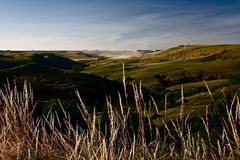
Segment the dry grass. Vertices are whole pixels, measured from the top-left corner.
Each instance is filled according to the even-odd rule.
[[[135,105],[138,117],[138,122],[134,121],[131,116],[132,108],[125,106],[121,103],[121,96],[119,95],[120,108],[116,109],[112,105],[110,97],[107,97],[107,105],[108,121],[103,132],[96,118],[96,112],[89,113],[81,98],[80,94],[76,91],[80,103],[79,106],[83,118],[87,125],[87,129],[82,129],[79,125],[73,126],[70,122],[70,115],[63,110],[65,117],[60,117],[55,113],[50,111],[48,115],[37,119],[33,117],[33,113],[35,106],[33,99],[33,95],[30,86],[25,83],[22,91],[18,91],[16,87],[11,88],[9,84],[4,88],[0,90],[0,159],[70,159],[100,159],[104,160],[115,159],[128,159],[130,160],[149,159],[237,159],[240,155],[240,139],[239,135],[240,115],[240,108],[239,97],[235,96],[230,106],[226,105],[226,116],[222,116],[222,125],[217,137],[212,138],[211,128],[209,127],[208,112],[206,108],[206,116],[201,118],[207,136],[205,138],[199,134],[197,136],[193,136],[190,122],[187,117],[183,117],[184,107],[184,100],[182,91],[182,105],[180,115],[180,119],[172,120],[172,124],[165,124],[164,129],[151,124],[151,119],[145,114],[147,106],[143,97],[140,87],[133,85],[135,96]],[[159,107],[155,106],[157,112]],[[150,136],[146,133],[149,130]],[[164,136],[159,133],[163,132]]]

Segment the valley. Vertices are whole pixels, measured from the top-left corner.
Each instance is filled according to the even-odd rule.
[[[103,57],[92,51],[88,54],[83,51],[1,51],[0,67],[0,71],[2,86],[7,80],[21,84],[25,79],[31,84],[36,95],[39,106],[38,112],[46,112],[46,108],[52,107],[50,102],[54,102],[59,99],[69,108],[76,103],[75,89],[78,89],[82,96],[84,101],[90,108],[97,107],[100,114],[101,115],[106,95],[112,96],[115,104],[118,105],[118,97],[117,93],[119,92],[123,95],[123,88],[122,81],[123,73],[122,71],[124,67],[128,92],[133,93],[131,84],[141,85],[145,91],[147,98],[150,94],[154,99],[159,109],[163,114],[165,104],[170,111],[177,113],[181,104],[181,86],[183,86],[184,100],[186,115],[190,113],[198,117],[202,116],[205,112],[207,106],[213,102],[209,94],[209,89],[216,99],[221,99],[225,96],[231,97],[238,91],[240,84],[240,45],[182,45],[180,46],[152,53],[146,53],[136,57],[116,59],[116,58]],[[167,115],[169,121],[177,118],[178,114]],[[159,119],[153,116],[151,119],[155,122],[160,122]],[[128,101],[133,101],[133,95],[129,97]],[[115,52],[113,50],[110,54],[118,54],[120,51]],[[166,105],[165,103],[165,96],[168,97]],[[128,55],[131,52],[122,51]],[[154,109],[150,115],[154,115]],[[107,52],[108,57],[110,52]]]

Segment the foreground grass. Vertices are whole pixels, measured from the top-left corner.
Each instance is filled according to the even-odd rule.
[[[173,120],[169,123],[161,127],[151,124],[150,120],[145,118],[146,109],[147,107],[142,95],[141,88],[133,85],[135,100],[135,108],[137,111],[137,121],[133,121],[130,108],[121,103],[122,99],[119,94],[119,104],[120,108],[113,108],[110,97],[106,99],[107,118],[104,130],[97,121],[97,117],[95,112],[89,113],[81,98],[80,94],[76,91],[79,101],[79,109],[84,120],[75,126],[70,123],[71,117],[62,109],[65,117],[58,117],[57,113],[51,112],[45,116],[34,118],[33,114],[35,106],[33,99],[33,94],[31,88],[25,83],[22,91],[18,91],[16,87],[11,88],[9,84],[4,88],[0,90],[0,103],[1,107],[0,116],[0,158],[3,159],[97,159],[178,159],[236,159],[240,157],[240,140],[239,136],[240,114],[240,103],[236,94],[230,105],[224,104],[225,109],[223,113],[218,113],[219,119],[222,121],[216,122],[221,124],[217,133],[211,133],[209,116],[214,114],[209,113],[208,108],[206,110],[206,115],[202,117],[203,132],[198,132],[193,134],[191,123],[188,115],[184,117],[184,97],[182,97],[183,103],[179,110],[179,118]],[[84,129],[80,127],[84,123],[88,126]],[[158,106],[155,106],[158,113]],[[146,134],[148,130],[150,134]]]

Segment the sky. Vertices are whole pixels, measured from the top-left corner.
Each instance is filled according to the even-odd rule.
[[[154,50],[170,48],[178,45],[193,44],[219,44],[240,43],[240,0],[0,0],[0,50],[52,50],[93,50],[97,49],[102,50],[127,50],[150,49]]]

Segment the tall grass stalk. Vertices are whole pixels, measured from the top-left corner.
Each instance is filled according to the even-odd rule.
[[[135,101],[135,105],[131,107],[122,103],[122,98],[119,93],[119,102],[120,109],[115,107],[111,101],[111,97],[106,98],[107,103],[106,107],[108,117],[103,131],[94,109],[93,113],[89,112],[78,91],[76,93],[79,99],[79,103],[78,107],[81,112],[81,116],[87,125],[87,128],[81,128],[81,120],[75,127],[71,122],[71,116],[64,109],[62,105],[63,117],[58,117],[57,112],[51,111],[46,115],[36,118],[32,115],[36,106],[33,99],[33,93],[29,85],[25,82],[22,90],[19,91],[16,86],[12,86],[8,83],[0,92],[0,159],[67,159],[71,160],[80,159],[100,159],[104,160],[115,159],[149,159],[153,160],[160,159],[236,159],[240,157],[240,139],[239,135],[240,115],[240,106],[239,99],[236,94],[230,107],[226,105],[226,117],[222,116],[222,124],[217,137],[212,138],[208,115],[211,113],[206,108],[206,116],[201,118],[204,128],[204,133],[194,132],[193,134],[190,116],[184,116],[183,111],[184,103],[182,103],[180,114],[180,119],[172,119],[170,123],[166,121],[167,111],[167,96],[163,112],[164,117],[158,117],[164,122],[164,126],[160,126],[153,121],[147,109],[149,107],[142,96],[141,86],[133,85]],[[152,100],[157,112],[161,112],[155,102]],[[136,120],[131,115],[136,113],[138,115]],[[151,137],[148,136],[150,131]],[[182,102],[184,97],[182,95]]]

